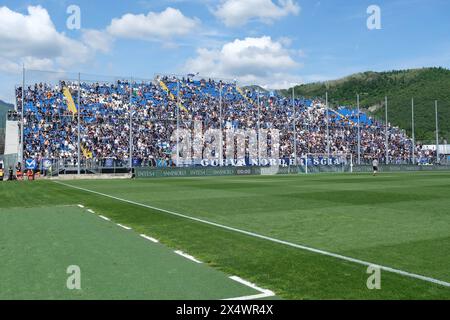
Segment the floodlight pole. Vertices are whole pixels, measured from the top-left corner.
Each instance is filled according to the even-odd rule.
[[[219,112],[220,132],[220,143],[219,154],[220,162],[219,166],[222,166],[223,160],[223,121],[222,116],[223,118],[222,111],[223,102],[222,99],[222,93],[223,87],[222,81],[220,81],[219,96]]]
[[[435,100],[435,108],[436,134],[436,163],[440,163],[440,159],[439,144],[439,131],[438,114],[438,102],[439,101]]]
[[[415,127],[414,108],[414,98],[412,98],[411,106],[412,122],[412,163],[415,164],[416,162],[416,158],[415,153],[416,155],[415,137]]]
[[[79,72],[78,75],[78,99],[77,122],[77,155],[78,159],[77,170],[78,175],[82,174],[81,173],[81,156],[80,145],[81,141],[80,136],[80,123],[81,103],[81,76]]]
[[[358,165],[361,165],[361,145],[360,126],[360,97],[358,93],[357,95],[357,111],[358,115],[357,120],[358,118],[357,135],[357,146],[358,150],[357,154],[358,158]]]
[[[259,90],[256,91],[257,95],[257,100],[258,108],[257,112],[258,118],[257,122],[258,130],[257,134],[258,154],[258,163],[259,167],[261,165],[260,152],[260,94]]]
[[[328,92],[326,92],[326,130],[327,148],[327,153],[328,159],[330,156],[330,147],[329,130],[329,109],[328,96]]]
[[[25,65],[23,65],[23,70],[22,89],[22,93],[21,91],[22,96],[22,100],[21,117],[21,129],[20,133],[21,135],[20,146],[21,150],[20,151],[19,158],[21,165],[21,170],[22,172],[24,153],[24,117],[25,97],[25,76],[26,72],[25,69]]]
[[[386,95],[385,97],[385,154],[386,160],[385,158],[386,165],[389,164],[389,150],[388,131],[388,99]]]
[[[298,164],[297,157],[297,140],[296,119],[295,100],[295,85],[292,89],[292,98],[293,116],[293,127],[294,145],[294,154],[295,166],[299,165]]]
[[[129,154],[129,163],[130,169],[132,172],[133,166],[132,158],[133,152],[133,140],[132,121],[133,117],[132,115],[133,109],[132,104],[133,88],[132,84],[133,80],[131,77],[131,81],[129,85],[130,87],[129,107]]]
[[[176,159],[176,166],[179,167],[179,119],[180,99],[180,81],[177,77],[177,94],[176,113],[176,118],[177,116],[176,123],[177,127],[176,132],[176,154],[177,152]]]

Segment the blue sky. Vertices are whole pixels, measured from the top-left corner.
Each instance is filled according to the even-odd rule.
[[[1,0],[0,13],[0,99],[13,102],[14,85],[20,82],[20,67],[25,62],[26,68],[81,72],[95,74],[151,78],[157,73],[170,73],[183,74],[199,72],[204,77],[210,76],[237,80],[243,84],[255,83],[270,88],[282,88],[298,83],[335,79],[352,73],[370,70],[378,71],[433,66],[450,67],[450,2],[446,0],[262,0],[145,0],[109,1],[103,0],[77,1],[53,0],[43,1]],[[369,16],[366,9],[371,5],[377,5],[381,11],[381,30],[369,30],[366,23]],[[70,5],[77,5],[81,11],[80,29],[70,31],[65,24],[70,15],[65,12]]]

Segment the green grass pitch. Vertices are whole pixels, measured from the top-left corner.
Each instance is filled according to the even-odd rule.
[[[0,215],[2,229],[0,254],[2,263],[1,268],[0,299],[182,299],[221,299],[257,295],[259,292],[230,279],[224,274],[209,267],[192,262],[176,254],[164,246],[152,243],[131,231],[104,220],[76,206],[51,207],[10,209]],[[68,266],[80,267],[80,290],[67,290],[67,280],[72,273],[67,273]]]
[[[66,184],[82,189],[76,189],[50,181],[0,183],[0,259],[7,262],[0,265],[0,298],[37,298],[45,291],[45,298],[66,298],[211,299],[256,294],[228,280],[227,276],[236,275],[275,292],[278,297],[289,299],[450,299],[450,288],[445,286],[386,271],[381,271],[381,290],[367,289],[367,266],[259,238],[209,224],[204,221],[261,235],[420,275],[450,283],[450,173],[405,173],[385,174],[375,177],[363,174],[174,178],[142,180],[127,180],[71,181]],[[57,277],[53,268],[67,264],[71,255],[63,250],[67,244],[73,255],[86,263],[88,282],[80,297],[73,297],[62,288],[44,281]],[[78,212],[77,204],[81,204],[112,220],[111,225],[95,216]],[[184,251],[204,262],[200,267],[189,260],[171,255],[175,249]],[[141,232],[162,241],[155,247],[162,252],[154,252],[154,245],[138,237]],[[156,208],[200,219],[196,221],[161,211]],[[133,228],[130,234],[113,223],[123,224]],[[171,267],[178,271],[176,282],[168,273]],[[103,282],[110,278],[118,279],[113,285]],[[105,267],[105,277],[94,273]],[[194,273],[198,282],[188,284]],[[167,258],[154,259],[157,254]]]

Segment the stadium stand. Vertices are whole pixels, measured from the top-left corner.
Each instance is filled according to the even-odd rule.
[[[326,126],[326,110],[324,102],[319,99],[310,100],[299,98],[291,99],[272,93],[240,88],[234,83],[206,79],[180,78],[164,76],[148,82],[117,81],[112,83],[94,83],[82,82],[80,88],[81,105],[80,114],[82,159],[102,166],[105,161],[114,161],[116,166],[126,166],[129,161],[129,138],[131,129],[133,138],[133,162],[135,166],[142,165],[156,166],[160,160],[169,161],[174,150],[174,142],[169,140],[177,125],[177,115],[180,128],[191,128],[195,121],[202,121],[204,131],[210,128],[221,128],[236,129],[257,128],[258,124],[265,129],[275,128],[280,130],[280,156],[294,158],[293,109],[294,104],[296,117],[297,154],[299,158],[311,153],[323,153],[327,151]],[[78,83],[61,81],[56,85],[37,83],[24,89],[24,159],[51,159],[63,162],[67,165],[74,165],[77,161],[77,115],[70,111],[70,102],[63,89],[68,88],[74,101],[78,101]],[[356,111],[348,107],[340,107],[336,110],[329,110],[330,151],[334,153],[352,153],[355,160],[357,155],[357,130],[358,116]],[[361,151],[363,162],[370,163],[373,157],[385,162],[385,129],[384,124],[361,112]],[[409,163],[411,159],[412,142],[402,130],[388,125],[390,163],[398,164]],[[16,93],[17,112],[9,112],[8,120],[19,120],[22,106],[22,88],[18,87]],[[432,152],[422,150],[421,146],[417,146],[417,159],[422,162],[432,161]],[[132,127],[130,130],[130,112],[132,112]],[[258,113],[258,100],[261,106]],[[222,114],[220,119],[220,105]]]

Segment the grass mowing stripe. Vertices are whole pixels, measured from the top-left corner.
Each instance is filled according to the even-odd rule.
[[[110,224],[104,223],[94,215],[90,215],[74,206],[49,206],[45,208],[20,208],[0,210],[0,300],[64,300],[116,300],[120,299],[143,300],[151,299],[168,300],[224,299],[233,296],[257,295],[258,291],[231,280],[228,274],[213,269],[206,265],[195,264],[173,253],[171,249],[162,245],[152,245],[133,232],[124,232]],[[81,273],[81,290],[71,290],[67,288],[67,268],[71,265],[79,266]]]
[[[450,283],[445,281],[397,269],[362,260],[341,255],[326,251],[305,246],[281,240],[255,233],[231,227],[205,220],[186,215],[172,211],[147,205],[133,201],[117,197],[92,190],[87,189],[56,181],[54,183],[75,189],[113,199],[134,205],[143,207],[157,211],[163,212],[168,214],[206,224],[227,230],[247,235],[253,237],[262,239],[276,243],[292,247],[327,256],[346,261],[366,266],[376,266],[382,270],[392,273],[398,274],[407,277],[413,278],[432,283],[446,287],[450,287]]]

